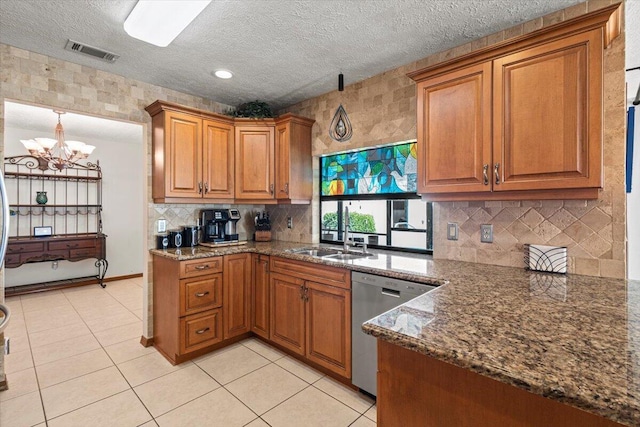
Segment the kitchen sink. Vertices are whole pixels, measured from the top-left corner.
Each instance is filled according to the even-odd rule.
[[[294,249],[289,251],[292,253],[306,255],[327,260],[342,261],[347,261],[367,257],[375,255],[367,252],[364,253],[360,252],[346,252],[346,253],[339,249],[327,248],[304,248],[300,249]]]
[[[337,253],[324,256],[323,257],[324,259],[333,260],[337,260],[344,261],[351,260],[368,257],[373,255],[369,253],[347,252],[349,253]]]
[[[342,251],[336,249],[326,248],[304,248],[302,249],[294,249],[290,251],[291,253],[311,256],[320,258],[328,256],[341,254]]]

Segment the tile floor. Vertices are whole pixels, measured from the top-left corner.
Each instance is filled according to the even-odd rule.
[[[11,337],[11,354],[5,357],[5,367],[10,389],[0,393],[0,425],[4,427],[41,426],[119,426],[225,426],[368,427],[375,426],[376,410],[373,400],[341,385],[330,378],[256,339],[249,339],[174,367],[151,347],[145,348],[139,344],[142,328],[142,278],[108,283],[106,290],[95,285],[10,298],[6,301],[12,310],[12,319],[4,335]]]

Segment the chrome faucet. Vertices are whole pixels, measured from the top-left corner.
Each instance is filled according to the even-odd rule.
[[[345,207],[344,216],[344,225],[343,246],[343,252],[346,252],[345,253],[349,251],[349,211],[348,207]]]

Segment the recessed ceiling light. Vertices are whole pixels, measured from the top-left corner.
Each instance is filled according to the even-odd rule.
[[[225,70],[216,70],[214,73],[215,76],[222,79],[228,79],[232,78],[233,74],[229,71]]]
[[[171,0],[158,1],[148,0],[139,0],[125,21],[124,26],[125,31],[132,37],[160,47],[166,47],[197,17],[212,0],[185,0],[181,1]]]

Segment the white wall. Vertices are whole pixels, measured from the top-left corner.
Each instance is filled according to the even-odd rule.
[[[635,126],[634,149],[633,173],[632,180],[632,192],[627,194],[627,214],[628,262],[628,279],[640,280],[640,106],[636,106],[635,111]]]
[[[97,130],[95,136],[88,138],[73,135],[73,129],[65,127],[65,140],[79,140],[97,147],[87,160],[94,162],[99,160],[103,175],[102,197],[103,201],[103,231],[107,236],[107,260],[109,264],[107,277],[119,276],[142,273],[144,268],[143,255],[143,242],[145,231],[143,227],[144,204],[143,193],[144,179],[142,166],[146,160],[143,151],[143,126],[122,122],[122,126],[139,126],[139,138],[127,141],[109,140]],[[96,275],[95,260],[90,259],[76,262],[60,261],[57,270],[52,270],[52,262],[33,263],[5,270],[5,283],[6,287],[86,276]],[[38,137],[53,137],[53,129],[49,133],[5,126],[5,156],[23,155],[27,152],[18,140]]]

